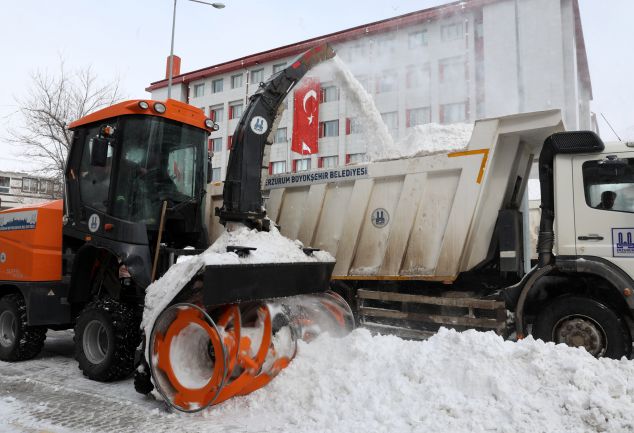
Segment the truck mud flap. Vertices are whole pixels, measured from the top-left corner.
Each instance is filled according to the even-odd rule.
[[[331,275],[334,268],[334,262],[311,262],[309,263],[280,263],[225,265],[207,265],[204,270],[203,303],[208,306],[219,305],[272,298],[283,297],[322,292],[328,290]]]

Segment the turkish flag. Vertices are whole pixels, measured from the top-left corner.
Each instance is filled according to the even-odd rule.
[[[293,133],[291,151],[304,155],[309,155],[318,153],[318,129],[319,97],[320,87],[319,80],[312,78],[307,78],[302,81],[301,87],[297,88],[294,93],[294,102]]]

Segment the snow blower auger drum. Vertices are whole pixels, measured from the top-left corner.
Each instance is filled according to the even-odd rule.
[[[219,307],[209,310],[194,304],[176,304],[163,311],[155,323],[150,339],[150,369],[156,388],[170,406],[185,412],[195,412],[238,395],[245,395],[268,384],[296,356],[298,339],[310,340],[325,332],[333,336],[344,336],[354,327],[354,319],[349,306],[340,296],[332,292],[305,295]]]

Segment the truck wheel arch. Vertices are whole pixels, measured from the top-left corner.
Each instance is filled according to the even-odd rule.
[[[521,291],[515,310],[515,314],[517,323],[518,335],[525,336],[525,315],[527,311],[533,309],[538,305],[549,302],[559,296],[569,294],[580,294],[604,302],[625,318],[628,322],[631,329],[634,322],[634,297],[624,295],[625,289],[634,287],[632,280],[618,267],[604,259],[596,257],[561,257],[556,258],[556,264],[547,266],[533,271],[532,278],[528,278]],[[596,282],[592,287],[580,290],[573,285],[561,289],[547,290],[548,295],[545,300],[535,298],[536,292],[543,289],[536,282],[541,279],[556,271],[565,278],[578,281],[584,279]],[[588,286],[588,281],[583,281],[583,285]]]
[[[0,297],[10,294],[20,294],[24,297],[25,295],[19,287],[15,285],[11,284],[4,284],[0,285]]]

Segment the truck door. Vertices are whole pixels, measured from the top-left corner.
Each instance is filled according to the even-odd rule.
[[[623,152],[614,154],[590,155],[581,155],[573,157],[573,186],[575,221],[576,255],[601,257],[614,263],[630,275],[634,277],[634,152]]]

